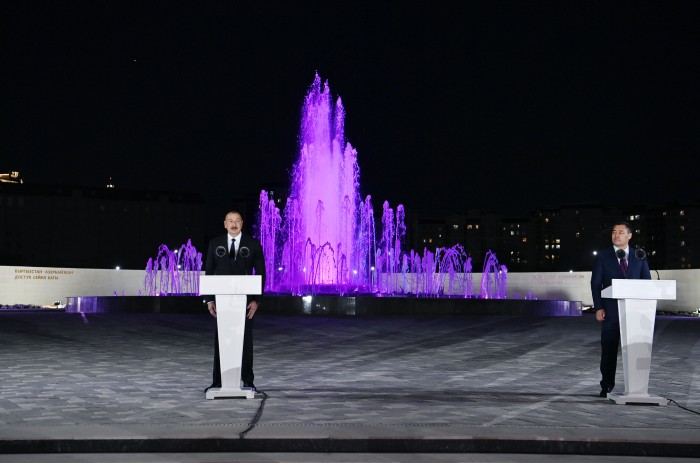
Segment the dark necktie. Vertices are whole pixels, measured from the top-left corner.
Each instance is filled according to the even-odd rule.
[[[628,270],[628,264],[626,258],[626,254],[623,250],[619,249],[616,253],[617,257],[620,259],[619,262],[620,268],[625,278],[627,278]]]
[[[235,239],[232,239],[231,244],[229,256],[230,258],[235,259],[236,254],[235,247]]]

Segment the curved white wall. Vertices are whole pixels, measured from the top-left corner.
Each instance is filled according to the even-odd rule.
[[[0,305],[26,304],[39,305],[49,305],[58,299],[63,304],[68,296],[104,296],[117,295],[134,296],[144,291],[145,270],[120,270],[0,266]],[[590,289],[590,272],[564,272],[536,273],[507,273],[507,298],[534,298],[542,300],[572,300],[581,301],[585,307],[593,304]],[[677,280],[677,301],[659,301],[658,308],[662,310],[694,311],[700,308],[700,270],[663,270],[658,272],[658,277],[664,280]],[[474,273],[472,277],[472,294],[478,294],[481,281],[481,273]],[[463,288],[456,288],[457,293],[463,292]],[[656,271],[652,276],[657,277]]]

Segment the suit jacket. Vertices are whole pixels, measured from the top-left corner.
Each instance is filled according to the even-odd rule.
[[[606,314],[604,324],[616,323],[619,321],[618,310],[618,299],[602,298],[601,293],[602,290],[612,285],[612,280],[625,278],[620,268],[614,247],[611,245],[597,253],[592,272],[591,281],[591,287],[594,305],[594,309],[604,309]],[[628,258],[628,272],[627,279],[651,279],[650,269],[646,258],[639,259],[635,256],[634,249],[630,246],[628,249],[629,253]]]
[[[266,277],[265,266],[265,262],[262,247],[259,241],[255,238],[246,234],[242,233],[236,258],[232,259],[229,255],[227,233],[212,239],[209,243],[205,264],[205,275],[260,275],[262,278],[262,286],[264,290]],[[254,300],[260,302],[260,295],[249,295],[248,300]],[[250,254],[246,257],[241,256],[241,249],[248,248]],[[205,295],[204,297],[207,302],[215,299],[213,295]]]

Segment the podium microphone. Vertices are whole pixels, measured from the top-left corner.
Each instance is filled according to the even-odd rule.
[[[641,247],[637,247],[634,252],[636,258],[640,260],[642,260],[646,259],[647,255],[646,251],[642,248]],[[657,280],[660,280],[660,275],[658,271],[659,270],[654,269],[653,270],[657,275]],[[648,260],[647,258],[647,262],[649,262]]]
[[[238,256],[239,256],[244,259],[244,260],[248,258],[250,254],[250,252],[249,248],[245,247],[241,247],[238,252]],[[243,266],[246,267],[246,276],[247,274],[247,266]]]

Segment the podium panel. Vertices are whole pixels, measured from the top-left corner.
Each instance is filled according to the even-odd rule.
[[[669,400],[658,396],[649,395],[648,389],[651,366],[651,359],[657,300],[666,299],[675,299],[676,295],[675,281],[669,280],[632,280],[614,279],[611,286],[602,291],[602,297],[618,299],[618,310],[619,316],[625,389],[624,394],[608,393],[608,398],[619,404],[646,404],[667,405]]]
[[[206,399],[241,397],[251,399],[255,397],[255,391],[241,387],[241,374],[247,295],[262,294],[262,276],[200,276],[200,294],[214,294],[217,311],[217,334],[218,338],[222,388],[211,388],[206,393]]]
[[[200,276],[199,288],[200,294],[223,295],[257,295],[262,294],[262,277],[258,275],[213,275],[211,276]]]
[[[612,279],[612,285],[604,289],[601,293],[603,298],[622,299],[633,299],[637,300],[641,299],[656,300],[676,300],[676,280],[649,280],[627,279]]]

